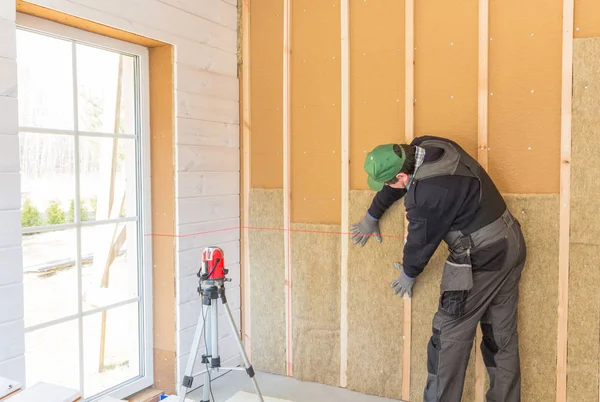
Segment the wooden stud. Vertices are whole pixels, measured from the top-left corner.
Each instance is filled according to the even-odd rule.
[[[488,101],[489,75],[488,71],[489,49],[489,0],[479,0],[479,53],[478,58],[479,62],[478,69],[478,161],[487,171],[488,167]]]
[[[405,142],[410,143],[414,137],[414,0],[405,0]],[[411,342],[412,320],[412,299],[405,294],[404,299],[403,324],[403,334],[404,338],[403,345],[402,391],[402,399],[406,401],[410,401],[411,371]],[[405,235],[407,231],[407,222],[405,217]]]
[[[340,10],[341,16],[341,171],[342,175],[341,192],[341,220],[342,228],[348,228],[349,224],[349,130],[350,123],[349,108],[350,86],[349,79],[349,0],[341,0],[341,6]],[[347,369],[348,357],[347,353],[348,343],[348,264],[349,238],[347,234],[341,234],[341,293],[340,350],[341,354],[340,365],[340,387],[347,387]]]
[[[250,187],[250,159],[251,155],[250,148],[251,129],[250,94],[250,0],[241,0],[242,14],[242,63],[241,67],[242,117],[242,170],[241,175],[243,192],[242,199],[242,214],[241,218],[242,234],[242,267],[243,271],[242,275],[243,285],[241,288],[242,292],[242,298],[244,307],[242,311],[242,339],[249,359],[251,359],[251,309],[250,296],[251,292],[249,246],[249,209],[250,205],[249,201]]]
[[[488,100],[489,78],[488,72],[489,48],[489,0],[479,0],[479,26],[478,77],[478,161],[485,170],[488,170]],[[475,360],[475,402],[484,402],[485,398],[485,379],[487,373],[480,347],[482,336],[481,328],[478,326],[476,335]]]
[[[560,179],[560,208],[559,239],[558,324],[557,350],[556,393],[556,402],[563,402],[567,401],[567,365],[568,305],[569,270],[570,258],[570,195],[571,155],[572,83],[573,61],[574,0],[563,0],[563,27],[562,50],[562,84],[561,107],[561,156]]]
[[[283,176],[284,210],[284,231],[286,239],[284,243],[285,267],[285,282],[284,286],[286,305],[286,353],[287,375],[293,376],[292,331],[292,280],[291,257],[291,163],[291,120],[290,115],[291,111],[290,82],[291,35],[290,31],[291,25],[291,0],[284,0],[283,57],[283,166],[284,172]]]

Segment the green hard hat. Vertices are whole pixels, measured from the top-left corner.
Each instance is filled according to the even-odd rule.
[[[383,188],[384,183],[394,178],[402,169],[406,159],[406,155],[403,148],[400,146],[401,156],[398,156],[394,150],[395,144],[386,144],[378,146],[368,153],[364,165],[364,169],[368,176],[368,184],[371,189],[375,191],[379,191]]]

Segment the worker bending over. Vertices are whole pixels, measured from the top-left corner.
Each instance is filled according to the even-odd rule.
[[[378,146],[368,154],[364,165],[370,188],[377,192],[364,218],[351,227],[354,244],[364,245],[371,235],[381,242],[378,221],[392,204],[404,197],[408,229],[408,234],[404,245],[403,262],[395,264],[401,274],[392,284],[396,294],[412,296],[413,285],[442,241],[447,242],[449,254],[443,268],[438,309],[433,318],[432,334],[428,347],[428,375],[423,401],[428,402],[459,402],[462,396],[465,374],[477,326],[480,322],[483,335],[481,350],[490,379],[487,401],[515,402],[520,400],[520,369],[517,324],[518,287],[526,257],[526,247],[519,222],[511,215],[501,195],[485,170],[456,143],[444,138],[428,136],[417,138],[409,145],[390,144]]]

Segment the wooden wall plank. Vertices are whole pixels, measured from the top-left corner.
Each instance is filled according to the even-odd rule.
[[[179,200],[178,220],[179,224],[187,224],[239,217],[239,195],[229,195],[227,196],[205,197],[183,198]]]
[[[4,111],[8,113],[8,115],[14,116],[15,118],[0,119],[0,134],[5,134],[16,135],[18,132],[18,102],[17,98],[13,97],[0,97],[0,110]],[[0,35],[2,34],[0,31]]]
[[[17,98],[17,65],[16,60],[4,58],[0,58],[0,97],[8,97]]]
[[[180,172],[179,177],[182,185],[178,186],[177,196],[178,198],[206,196],[227,195],[240,194],[240,189],[239,172],[234,171],[230,172]]]
[[[23,290],[22,283],[17,283],[11,284],[2,287],[2,292],[0,292],[0,304],[5,307],[0,312],[0,323],[10,322],[23,319],[24,313]]]
[[[485,170],[488,170],[488,95],[489,92],[488,87],[489,23],[489,0],[479,0],[479,12],[478,59],[479,63],[478,68],[478,144],[477,160]],[[487,373],[480,347],[482,340],[482,334],[481,329],[479,326],[476,333],[475,346],[475,402],[484,402],[485,398]]]
[[[231,4],[221,0],[204,0],[200,2],[196,0],[158,0],[161,2],[192,14],[214,22],[232,29],[237,29],[237,22],[235,8],[235,4]]]
[[[20,155],[14,151],[19,148],[19,136],[15,134],[0,134],[0,172],[8,173],[11,172],[15,172],[15,173],[20,171]]]
[[[204,70],[233,77],[237,77],[237,58],[236,54],[220,49],[209,46],[205,44],[200,44],[191,40],[182,38],[177,40],[176,58],[177,62],[187,65],[197,67]]]
[[[178,231],[179,237],[177,241],[177,249],[181,251],[193,248],[206,247],[214,243],[224,243],[233,241],[240,238],[240,219],[236,217],[222,220],[217,220],[209,222],[205,222],[188,224],[178,226]]]
[[[16,17],[16,10],[14,2],[10,1],[2,1],[4,2],[0,2],[0,19],[5,20],[11,21],[15,21]]]
[[[22,261],[23,259],[21,246],[16,247],[0,248],[0,259],[3,263],[3,267],[0,271],[0,286],[5,286],[11,284],[17,283],[22,281]]]
[[[405,0],[405,142],[410,143],[414,138],[414,89],[415,85],[414,76],[415,17],[415,5],[414,0]],[[412,328],[412,300],[406,293],[404,297],[403,326],[403,341],[402,398],[406,401],[410,401],[411,389],[411,350]],[[405,216],[404,220],[405,236],[407,233],[408,223]]]
[[[25,341],[22,333],[24,326],[24,321],[21,319],[12,321],[0,324],[0,343],[4,346],[0,350],[0,361],[12,359],[24,354],[25,352]]]
[[[291,254],[291,146],[291,96],[290,92],[291,88],[291,67],[292,39],[291,35],[292,13],[292,4],[291,0],[284,0],[283,19],[283,83],[282,87],[283,99],[283,125],[282,129],[283,139],[283,223],[285,236],[284,245],[285,273],[284,286],[286,310],[285,309],[286,321],[286,372],[288,376],[293,376],[293,344],[292,321],[292,277]]]
[[[238,148],[226,147],[182,146],[178,144],[178,153],[177,170],[180,172],[213,172],[217,171],[224,172],[228,171],[233,172],[239,172],[240,167],[239,152]]]
[[[572,98],[573,52],[574,0],[563,0],[562,23],[562,85],[561,98],[560,187],[559,258],[558,307],[557,371],[557,383],[556,398],[557,402],[565,402],[567,398],[567,361],[568,339],[568,303],[570,252],[570,213],[571,159]]]
[[[239,124],[239,105],[237,101],[223,99],[179,91],[177,98],[177,117],[197,119],[201,120],[234,124]]]
[[[176,142],[179,145],[214,146],[215,147],[231,147],[238,148],[240,144],[239,127],[235,124],[197,120],[195,119],[177,118],[177,129],[178,127]]]
[[[3,222],[0,226],[0,244],[2,244],[2,248],[21,247],[21,211],[18,209],[14,210],[0,211],[0,222]]]
[[[341,195],[341,228],[349,227],[349,182],[350,126],[350,117],[349,113],[350,99],[350,29],[349,0],[341,0],[340,5],[341,70]],[[340,387],[347,387],[348,345],[348,266],[349,238],[347,234],[341,234],[340,265],[341,298],[340,321]]]
[[[239,82],[238,78],[226,75],[222,75],[179,63],[177,65],[177,80],[176,89],[181,91],[235,101],[239,101]]]

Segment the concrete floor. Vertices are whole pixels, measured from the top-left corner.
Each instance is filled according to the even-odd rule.
[[[295,402],[389,402],[399,402],[396,400],[365,395],[345,389],[332,387],[320,384],[303,382],[293,378],[265,373],[257,373],[256,377],[262,394],[266,396],[285,399]],[[212,384],[212,392],[216,402],[225,402],[239,391],[244,391],[254,393],[253,385],[245,371],[232,371],[214,380]],[[187,397],[195,402],[201,401],[203,389],[200,388],[190,393]]]

